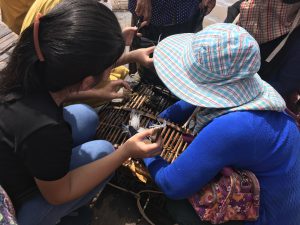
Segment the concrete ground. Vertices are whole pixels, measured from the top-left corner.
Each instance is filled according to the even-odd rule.
[[[92,225],[147,225],[149,224],[142,216],[138,209],[136,196],[128,192],[122,191],[111,186],[107,185],[101,194],[94,206],[93,209],[94,216]],[[146,193],[141,195],[141,199],[140,201],[143,208],[146,204],[144,211],[147,217],[156,225],[172,225],[174,224],[164,209],[165,197],[160,194],[150,194]],[[116,174],[111,183],[122,187],[128,190],[136,193],[143,190],[153,189],[154,185],[145,185],[137,181],[137,179],[132,175],[130,171],[123,167],[116,172]],[[147,202],[148,196],[150,199],[148,203]]]

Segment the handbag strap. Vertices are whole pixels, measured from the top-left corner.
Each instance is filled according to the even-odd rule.
[[[236,17],[232,23],[236,25],[238,22],[240,18],[240,12]]]
[[[226,204],[228,200],[232,198],[234,192],[234,188],[237,181],[235,175],[234,171],[229,177],[230,181],[230,187],[231,187],[228,193],[221,206],[220,207],[220,213],[219,213],[215,216],[217,217],[216,220],[218,221],[222,220],[223,215],[224,216],[226,209],[228,206],[228,204]]]
[[[222,173],[224,175],[226,174],[231,177],[233,176],[242,177],[246,176],[250,180],[252,184],[253,198],[254,206],[259,207],[260,203],[260,185],[258,180],[254,173],[248,170],[242,170],[234,169],[226,167],[227,168],[223,168]],[[231,173],[233,174],[230,174]]]
[[[268,62],[272,61],[272,60],[284,46],[287,41],[287,40],[292,32],[297,26],[300,20],[300,9],[299,9],[297,14],[294,20],[290,30],[288,34],[280,43],[272,52],[265,61]]]
[[[253,198],[254,204],[256,207],[259,207],[260,203],[260,187],[259,182],[256,176],[250,171],[244,170],[246,171],[244,171],[251,180],[253,185],[253,196],[254,194]]]

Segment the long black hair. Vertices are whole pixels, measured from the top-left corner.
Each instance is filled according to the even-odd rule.
[[[34,26],[29,26],[22,34],[14,50],[6,67],[0,74],[0,98],[5,101],[6,97],[16,94],[22,96],[31,93],[36,93],[45,91],[49,91],[53,92],[58,91],[70,85],[77,83],[87,76],[99,76],[120,57],[124,50],[125,45],[120,26],[114,14],[107,7],[95,0],[63,0],[46,15],[40,18],[39,34],[39,42],[42,53],[45,59],[44,62],[39,61],[34,46],[33,34]]]

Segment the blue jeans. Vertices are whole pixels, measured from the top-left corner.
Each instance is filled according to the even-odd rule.
[[[64,107],[64,119],[72,126],[72,134],[74,143],[74,147],[72,153],[70,166],[70,170],[92,162],[105,156],[113,152],[114,148],[109,142],[101,140],[96,140],[92,141],[95,136],[97,127],[99,122],[97,113],[91,108],[89,106],[80,104]],[[55,225],[60,219],[76,209],[77,209],[86,204],[98,193],[102,190],[109,179],[101,183],[95,188],[87,194],[76,200],[60,205],[51,205],[43,198],[41,194],[38,194],[22,205],[21,206],[17,213],[17,220],[19,225]]]

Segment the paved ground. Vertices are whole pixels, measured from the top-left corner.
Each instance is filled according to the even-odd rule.
[[[93,209],[94,209],[94,216],[93,225],[146,225],[150,224],[141,216],[137,206],[137,198],[133,194],[119,190],[109,185],[108,184],[101,194]],[[165,198],[160,194],[150,194],[146,193],[141,195],[141,200],[140,200],[142,207],[146,206],[147,198],[151,197],[144,211],[147,216],[155,225],[172,225],[174,224],[167,214],[164,209]],[[129,190],[137,193],[141,190],[153,189],[153,186],[144,184],[137,182],[136,178],[125,168],[120,168],[117,172],[111,183],[116,184]]]

